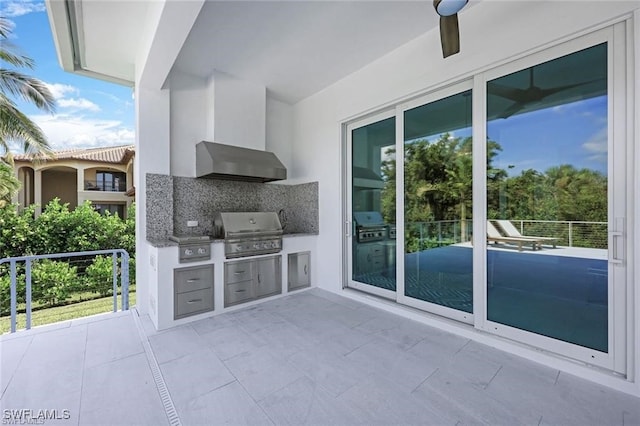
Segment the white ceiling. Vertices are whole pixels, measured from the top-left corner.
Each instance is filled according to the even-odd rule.
[[[321,90],[404,44],[431,30],[437,31],[438,19],[432,0],[342,1],[221,1],[207,0],[172,68],[207,79],[215,70],[265,86],[269,95],[292,104]],[[151,25],[149,18],[162,3],[150,1],[77,0],[73,3],[78,19],[82,68],[96,77],[132,85],[135,78],[135,63]],[[63,65],[73,57],[69,41],[65,39],[65,28],[57,29],[53,26]],[[47,0],[50,15],[54,15],[53,23],[66,20],[65,0]],[[465,12],[481,0],[468,3],[460,15],[463,27]],[[65,69],[77,72],[72,65],[67,64]]]
[[[174,66],[178,70],[204,78],[209,77],[214,70],[224,72],[239,78],[264,85],[270,95],[287,102],[294,103],[319,91],[387,53],[437,26],[438,20],[431,0],[418,1],[227,1],[208,1],[204,6]]]

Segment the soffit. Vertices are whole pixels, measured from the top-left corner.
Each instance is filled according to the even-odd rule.
[[[216,70],[266,86],[270,95],[290,103],[294,103],[323,89],[438,25],[438,17],[430,1],[258,1],[254,2],[234,1],[210,1],[204,5],[173,68],[206,79]]]

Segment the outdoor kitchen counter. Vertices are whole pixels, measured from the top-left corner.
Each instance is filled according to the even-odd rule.
[[[171,247],[180,245],[176,242],[168,239],[147,239],[147,241],[152,247],[159,248]],[[291,238],[296,237],[302,237],[317,236],[317,233],[283,233],[283,239]],[[225,239],[213,239],[209,242],[214,243],[223,243]]]
[[[291,233],[283,235],[282,250],[278,255],[282,257],[282,293],[236,306],[224,307],[224,275],[225,263],[253,259],[268,258],[275,254],[259,255],[234,259],[225,259],[223,239],[210,240],[211,252],[211,259],[195,260],[191,262],[179,263],[179,243],[166,239],[155,239],[147,240],[147,246],[149,250],[148,258],[145,263],[150,266],[149,272],[148,291],[149,314],[156,329],[161,330],[173,327],[222,313],[228,310],[259,303],[288,293],[287,283],[288,259],[289,254],[308,253],[310,271],[310,283],[312,287],[316,284],[315,276],[317,269],[315,265],[316,258],[315,253],[318,233]],[[199,268],[203,269],[213,266],[213,294],[214,310],[176,319],[174,315],[175,303],[175,291],[174,274],[178,271],[187,271]]]

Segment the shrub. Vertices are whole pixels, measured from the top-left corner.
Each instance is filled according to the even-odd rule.
[[[11,293],[10,294],[11,282],[8,267],[5,272],[1,266],[0,269],[0,314],[9,313],[10,309]],[[16,280],[17,302],[18,304],[25,303],[26,293],[25,277],[21,274],[17,274]]]
[[[85,269],[88,290],[98,293],[102,296],[106,296],[113,293],[113,261],[111,256],[96,256],[92,264]]]
[[[32,295],[33,299],[50,306],[62,302],[68,298],[72,289],[78,280],[76,267],[71,267],[68,263],[59,261],[52,261],[47,259],[43,259],[34,262],[32,269]]]

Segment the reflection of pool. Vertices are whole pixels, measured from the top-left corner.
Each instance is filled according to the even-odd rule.
[[[541,255],[508,251],[490,250],[488,254],[488,319],[507,325],[605,352],[607,348],[607,260],[554,255],[547,253]],[[407,254],[405,258],[405,295],[466,312],[472,312],[472,251],[470,247],[448,246]],[[393,270],[361,277],[363,281],[382,288],[395,289]]]
[[[608,337],[608,290],[607,260],[547,255],[541,256],[534,255],[518,256],[519,253],[488,251],[488,319],[497,322],[601,351],[607,353]]]

